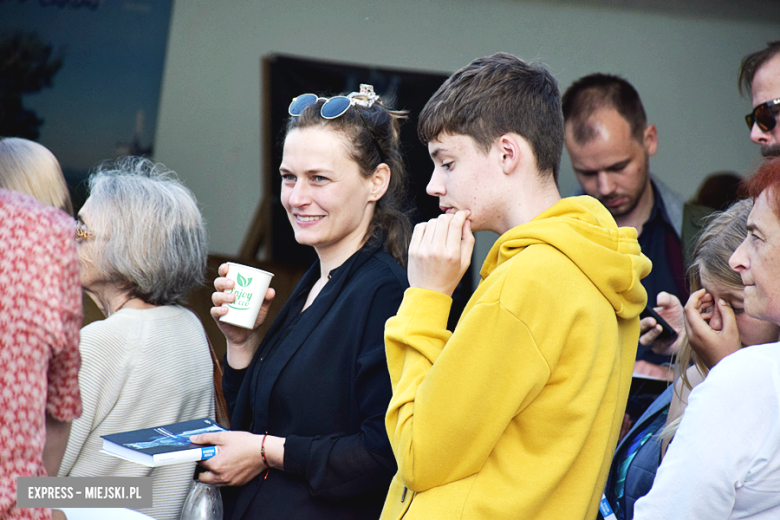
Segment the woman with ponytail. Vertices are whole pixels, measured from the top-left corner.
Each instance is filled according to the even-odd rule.
[[[226,277],[227,265],[220,266],[211,313],[226,336],[228,346],[224,388],[234,431],[202,435],[195,441],[219,445],[218,454],[206,462],[200,480],[222,486],[226,519],[335,518],[378,519],[390,480],[396,468],[383,420],[392,393],[384,348],[384,322],[396,313],[408,283],[402,267],[411,226],[403,209],[405,177],[397,127],[404,114],[386,109],[370,85],[361,85],[361,91],[328,99],[305,93],[292,100],[280,172],[282,179],[281,199],[298,242],[315,248],[319,259],[306,273],[264,337],[258,333],[275,293],[269,288],[254,330],[241,329],[220,321],[235,296],[225,292],[234,286]]]

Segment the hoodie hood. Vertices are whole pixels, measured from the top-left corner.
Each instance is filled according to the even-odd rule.
[[[595,199],[589,196],[564,198],[529,222],[512,228],[501,236],[492,247],[480,272],[482,281],[500,265],[533,244],[548,244],[562,252],[586,275],[612,305],[617,315],[624,319],[635,318],[644,309],[647,299],[646,292],[640,281],[650,273],[652,263],[641,253],[636,230],[630,227],[618,227],[608,210]]]

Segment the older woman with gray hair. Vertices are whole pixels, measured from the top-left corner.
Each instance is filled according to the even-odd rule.
[[[170,172],[146,159],[129,157],[110,165],[102,165],[89,179],[90,195],[79,213],[78,246],[82,287],[98,305],[107,318],[82,328],[80,344],[82,366],[79,373],[84,413],[74,423],[58,476],[153,476],[153,507],[142,511],[158,519],[177,519],[192,479],[195,463],[149,468],[101,453],[103,435],[156,426],[214,415],[213,368],[204,329],[196,316],[181,305],[188,293],[203,282],[207,256],[206,233],[197,203],[191,192]]]

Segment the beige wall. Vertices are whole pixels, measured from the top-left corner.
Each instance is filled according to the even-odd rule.
[[[276,52],[355,63],[449,72],[477,57],[502,50],[547,63],[563,90],[576,78],[595,71],[623,74],[636,86],[643,99],[650,121],[659,127],[659,150],[650,168],[686,198],[690,196],[707,173],[725,168],[748,174],[758,163],[758,148],[750,142],[743,118],[751,104],[737,95],[736,76],[741,57],[780,37],[779,22],[726,16],[651,12],[635,9],[497,0],[397,0],[393,1],[333,0],[324,3],[310,0],[177,0],[174,7],[155,144],[156,158],[178,172],[199,199],[208,223],[212,253],[236,254],[261,195],[261,176],[277,172],[261,172],[260,60],[263,55]],[[568,157],[563,155],[560,191],[569,195],[575,184]],[[412,165],[412,174],[428,176],[430,164]],[[489,248],[489,241],[481,240],[480,249]],[[762,2],[769,10],[774,2]]]

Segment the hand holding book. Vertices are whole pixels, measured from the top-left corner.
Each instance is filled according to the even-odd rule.
[[[240,431],[222,431],[224,432],[208,433],[192,437],[194,442],[217,445],[218,451],[216,456],[200,463],[207,471],[200,474],[199,479],[203,482],[220,486],[239,486],[245,484],[270,467],[283,470],[284,444],[284,438],[271,436],[258,435]],[[265,436],[265,453],[268,466],[263,459],[263,440]]]

